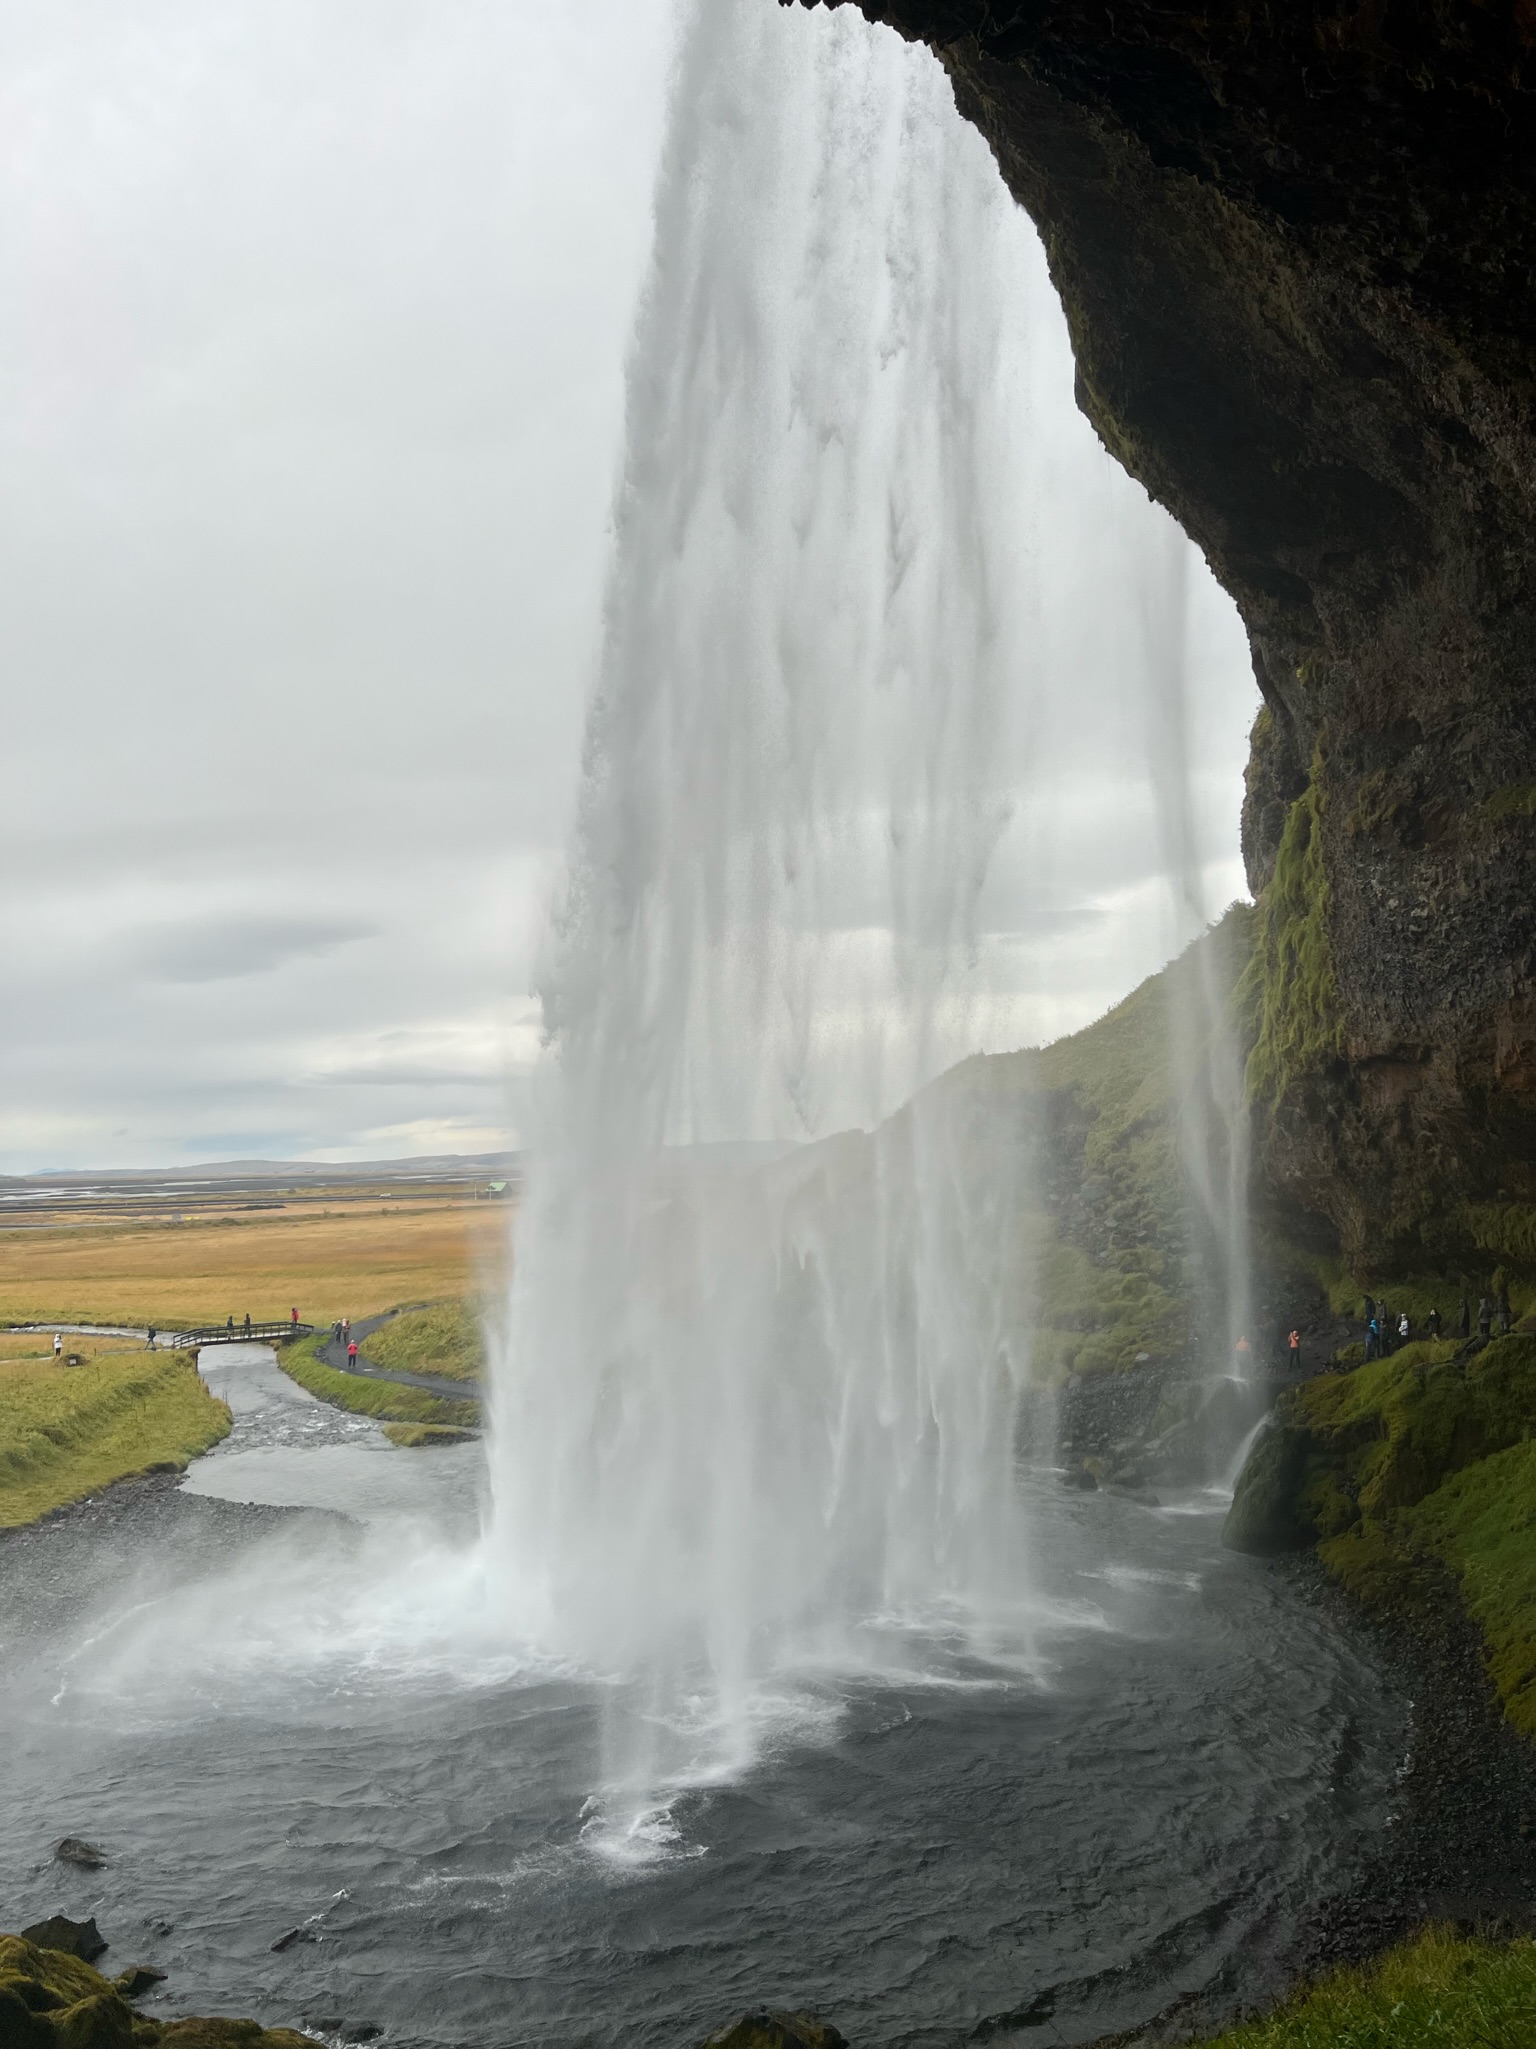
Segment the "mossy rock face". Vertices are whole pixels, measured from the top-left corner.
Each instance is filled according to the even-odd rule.
[[[313,2049],[307,2037],[289,2029],[265,2030],[255,2021],[193,2018],[174,2021],[157,2021],[138,2014],[106,1978],[78,1958],[10,1935],[0,1937],[0,2044],[5,2049],[160,2049],[160,2045],[176,2044],[178,2049]]]

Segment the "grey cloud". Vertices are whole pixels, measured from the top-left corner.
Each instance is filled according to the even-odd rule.
[[[146,931],[131,947],[140,972],[152,979],[183,984],[214,982],[266,974],[295,959],[327,956],[346,944],[379,935],[380,926],[356,920],[242,916],[213,918]]]
[[[317,1085],[332,1086],[437,1088],[482,1084],[497,1079],[480,1069],[468,1067],[403,1066],[396,1068],[381,1066],[359,1066],[328,1069],[311,1078]]]
[[[578,773],[583,699],[594,661],[630,318],[645,259],[673,0],[461,1],[449,10],[378,0],[226,0],[216,9],[165,0],[24,0],[0,13],[0,124],[19,141],[0,161],[0,443],[0,670],[7,678],[1,889],[0,1167],[131,1164],[260,1152],[363,1157],[506,1144],[522,1098],[489,1052],[479,1067],[447,1032],[524,992]],[[1155,964],[1145,918],[1075,908],[1115,900],[1161,859],[1144,796],[1145,725],[1135,687],[1136,627],[1115,535],[1148,509],[1075,410],[1065,325],[1017,337],[1054,491],[1036,510],[1043,608],[1037,657],[1017,688],[1040,811],[1023,806],[977,911],[981,934],[1058,1004],[1040,1030],[1071,1029]],[[1235,856],[1244,734],[1257,702],[1235,614],[1206,578],[1196,595],[1190,728],[1212,789],[1204,857]],[[870,914],[857,889],[818,906],[824,928]]]

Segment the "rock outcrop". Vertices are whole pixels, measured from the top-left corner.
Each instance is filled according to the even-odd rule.
[[[171,2020],[152,2019],[137,2013],[129,2003],[131,1972],[114,1984],[77,1956],[12,1936],[0,1936],[0,2041],[9,2049],[314,2049],[309,2037],[289,2029],[265,2030],[255,2021],[194,2017]],[[151,1984],[164,1974],[150,1973]]]
[[[863,0],[864,12],[932,45],[950,71],[960,108],[987,135],[1007,184],[1038,224],[1072,332],[1080,404],[1113,454],[1185,525],[1243,611],[1265,705],[1254,734],[1243,838],[1261,926],[1252,1074],[1272,1181],[1297,1208],[1322,1219],[1353,1264],[1378,1271],[1536,1255],[1536,417],[1536,13],[1518,0],[1403,0],[1359,8],[1321,0],[1200,8],[1136,0]]]

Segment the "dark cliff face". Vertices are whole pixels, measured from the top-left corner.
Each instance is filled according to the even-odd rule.
[[[1014,193],[1039,225],[1073,335],[1080,403],[1110,450],[1183,522],[1243,611],[1266,707],[1256,734],[1243,837],[1264,939],[1255,1074],[1275,1183],[1333,1225],[1355,1262],[1380,1269],[1499,1243],[1486,1206],[1536,1201],[1536,285],[1536,0],[1184,6],[1145,0],[861,0],[865,13],[935,47]]]

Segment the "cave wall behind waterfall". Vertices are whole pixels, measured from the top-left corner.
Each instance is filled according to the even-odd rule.
[[[987,136],[1008,185],[1038,224],[1073,335],[1080,403],[1108,447],[1187,528],[1243,611],[1265,707],[1255,728],[1243,847],[1261,910],[1253,1078],[1270,1183],[1299,1208],[1329,1221],[1356,1265],[1369,1271],[1536,1252],[1536,538],[1536,285],[1536,6],[1533,1],[1185,6],[1134,0],[859,0],[867,14],[933,46],[951,74],[960,108]]]

